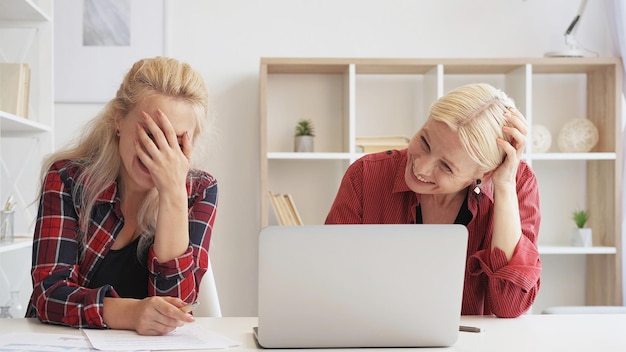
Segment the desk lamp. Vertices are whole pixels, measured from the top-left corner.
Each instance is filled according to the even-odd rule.
[[[574,36],[577,26],[585,8],[587,0],[582,0],[579,7],[578,11],[575,17],[566,30],[564,34],[565,42],[567,49],[563,50],[551,51],[545,53],[545,57],[583,57],[585,52],[579,48],[578,42]]]

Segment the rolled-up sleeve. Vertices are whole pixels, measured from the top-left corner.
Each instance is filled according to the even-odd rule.
[[[190,198],[189,221],[189,248],[180,256],[169,261],[159,263],[152,248],[150,249],[148,259],[148,269],[150,273],[148,292],[150,296],[173,296],[190,303],[196,300],[202,278],[208,269],[209,261],[209,248],[216,212],[218,193],[216,180],[207,174],[203,177],[197,178],[192,183],[192,192],[198,193]]]
[[[524,313],[532,306],[540,286],[541,263],[537,245],[537,238],[541,218],[539,206],[539,197],[537,181],[535,176],[531,169],[524,165],[518,170],[517,181],[517,190],[522,232],[520,239],[510,260],[507,260],[504,252],[497,248],[490,250],[490,243],[486,248],[476,252],[468,258],[468,269],[471,276],[487,275],[488,280],[486,296],[487,310],[500,317],[516,317]]]

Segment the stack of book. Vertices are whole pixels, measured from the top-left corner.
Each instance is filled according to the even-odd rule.
[[[27,63],[0,63],[0,111],[26,118],[28,118],[29,108],[28,110],[30,86],[30,69]]]
[[[268,197],[272,206],[275,215],[278,221],[279,225],[284,226],[298,226],[302,225],[302,221],[294,202],[292,196],[289,194],[273,194],[272,192],[268,192]]]
[[[357,152],[372,153],[384,151],[394,149],[403,149],[407,147],[409,142],[408,138],[401,136],[384,136],[382,137],[357,137],[355,145],[357,146]]]

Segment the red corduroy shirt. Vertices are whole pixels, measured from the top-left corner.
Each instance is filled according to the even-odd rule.
[[[537,245],[537,237],[541,220],[537,179],[529,165],[522,161],[519,165],[516,178],[522,234],[511,259],[507,260],[504,252],[497,248],[490,250],[493,231],[493,190],[485,186],[480,194],[468,193],[467,206],[473,216],[467,226],[469,234],[464,288],[461,313],[465,315],[495,315],[499,317],[516,317],[527,311],[533,303],[540,286],[541,265]],[[336,197],[326,220],[326,224],[411,224],[416,222],[416,208],[420,203],[420,195],[413,192],[407,185],[404,177],[407,160],[407,149],[365,155],[352,164],[345,173]],[[445,249],[436,249],[441,251],[445,256]]]

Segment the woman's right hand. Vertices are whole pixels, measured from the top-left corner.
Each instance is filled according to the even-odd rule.
[[[510,126],[503,126],[503,133],[511,138],[511,143],[504,139],[499,139],[495,142],[506,152],[506,156],[502,164],[495,169],[492,175],[492,182],[496,188],[499,185],[511,185],[515,186],[517,171],[519,164],[526,146],[527,140],[528,128],[527,121],[520,111],[515,108],[511,107],[506,115],[508,121]]]
[[[191,314],[183,312],[180,308],[187,304],[180,299],[172,297],[167,297],[153,296],[141,300],[121,298],[112,298],[108,297],[104,299],[104,321],[111,329],[119,329],[134,330],[141,335],[164,335],[187,323],[195,322],[195,318]]]

